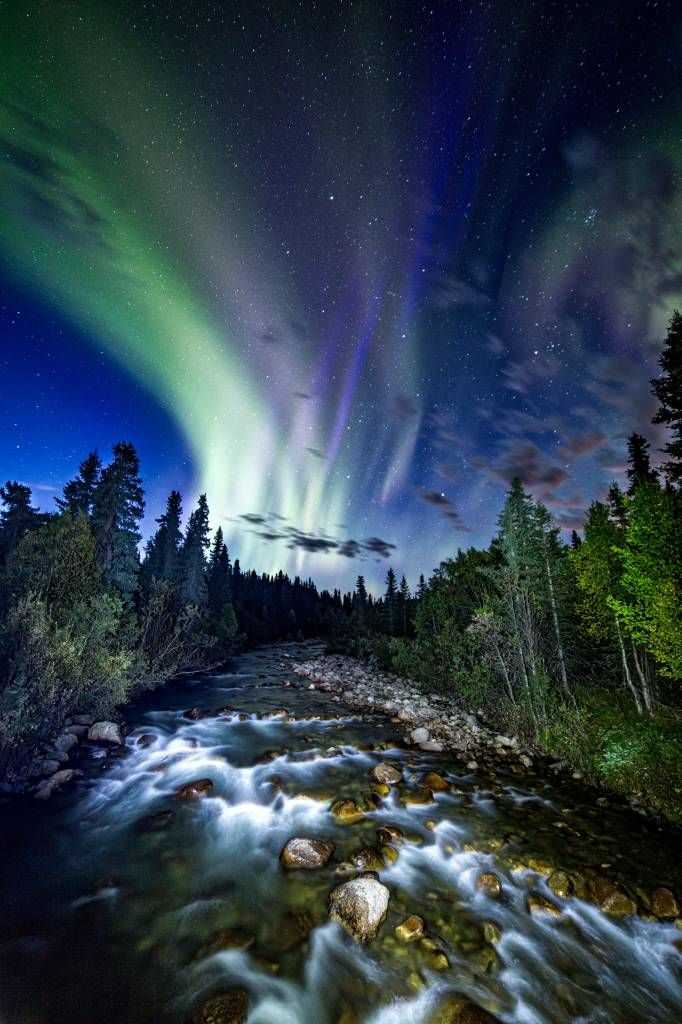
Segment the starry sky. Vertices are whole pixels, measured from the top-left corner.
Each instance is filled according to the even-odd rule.
[[[87,452],[125,438],[138,446],[147,492],[146,532],[174,486],[190,501],[207,491],[214,526],[223,525],[233,554],[254,568],[312,575],[321,585],[348,585],[360,571],[375,588],[391,563],[413,583],[459,547],[489,542],[507,483],[517,473],[567,530],[580,525],[585,506],[623,472],[626,435],[636,428],[660,445],[649,384],[672,309],[682,305],[682,13],[674,2],[381,2],[112,2],[7,2],[0,14],[0,475],[28,482],[46,509]]]

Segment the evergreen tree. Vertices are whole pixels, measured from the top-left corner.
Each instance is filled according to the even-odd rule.
[[[656,424],[664,424],[671,430],[672,438],[663,449],[668,458],[662,469],[671,481],[678,484],[682,481],[682,315],[676,310],[672,315],[664,348],[659,360],[659,364],[663,372],[661,376],[651,381],[654,392],[660,403],[660,407],[653,420]]]
[[[632,495],[637,487],[643,484],[656,484],[658,480],[657,472],[651,468],[649,451],[650,445],[645,437],[637,433],[632,433],[628,439],[628,464],[627,475],[630,482],[628,494]]]
[[[407,636],[408,632],[409,612],[409,605],[411,596],[408,584],[404,574],[401,578],[398,594],[398,610],[399,624],[402,636]]]
[[[417,600],[421,600],[425,595],[427,591],[427,587],[424,575],[420,573],[416,596]]]
[[[57,498],[56,502],[60,511],[69,511],[74,517],[83,512],[88,516],[92,515],[95,491],[100,478],[101,468],[101,462],[97,451],[93,451],[80,463],[78,475],[64,486],[62,498]]]
[[[178,581],[180,568],[180,550],[182,542],[181,522],[182,512],[182,499],[179,491],[173,490],[167,500],[166,511],[155,521],[159,524],[157,530],[147,545],[144,569],[146,579],[168,580],[175,583]]]
[[[125,605],[131,605],[138,578],[139,564],[137,546],[141,538],[138,527],[144,511],[144,494],[139,473],[139,459],[133,444],[120,442],[113,447],[113,461],[101,472],[92,501],[92,524],[95,537],[98,562],[103,572],[105,582],[116,587],[122,596]]]
[[[230,578],[231,574],[231,566],[227,547],[224,541],[222,528],[218,526],[209,557],[207,581],[208,606],[212,614],[216,616],[220,615],[225,604],[229,602],[231,598]]]
[[[205,607],[208,599],[205,553],[209,546],[209,515],[206,494],[201,494],[196,508],[191,514],[181,552],[180,583],[180,595],[183,603]]]
[[[395,574],[393,569],[389,567],[386,579],[386,589],[384,599],[383,615],[384,621],[384,630],[390,636],[396,635],[398,623],[397,608],[397,587]]]
[[[626,498],[618,483],[614,481],[610,485],[608,493],[608,505],[612,519],[623,531],[627,525],[627,515]]]
[[[4,487],[0,487],[0,498],[4,506],[0,514],[0,554],[5,560],[25,534],[45,522],[46,517],[31,505],[32,492],[29,487],[18,482],[8,480]]]

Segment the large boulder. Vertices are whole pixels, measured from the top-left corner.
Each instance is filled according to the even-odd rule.
[[[328,907],[330,918],[339,922],[356,941],[364,943],[371,941],[376,935],[387,914],[390,894],[388,888],[381,883],[372,874],[363,874],[334,888],[329,896]]]
[[[54,749],[64,752],[67,752],[77,745],[78,741],[77,736],[69,732],[65,732],[56,738],[54,742]]]
[[[249,1005],[248,995],[243,989],[235,988],[209,999],[198,1008],[192,1018],[192,1024],[244,1024],[247,1018]]]
[[[48,799],[58,790],[73,779],[83,775],[82,771],[75,769],[63,769],[52,775],[38,784],[34,795],[35,799],[44,800]]]
[[[284,867],[291,870],[309,870],[323,867],[329,860],[335,849],[334,843],[316,839],[294,837],[288,840],[280,854],[280,860]]]
[[[104,743],[115,745],[122,745],[123,741],[119,725],[110,721],[99,721],[92,724],[89,729],[87,734],[89,742]]]
[[[674,919],[680,916],[680,908],[677,900],[674,894],[671,890],[664,888],[658,888],[653,892],[651,902],[651,910],[654,915],[660,919],[667,920]]]

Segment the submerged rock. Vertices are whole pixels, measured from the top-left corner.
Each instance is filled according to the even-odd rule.
[[[369,775],[372,780],[378,783],[386,785],[394,785],[402,781],[402,774],[395,766],[383,762],[376,765],[370,770]]]
[[[430,771],[423,776],[420,781],[420,786],[434,792],[449,792],[450,788],[449,784],[441,775],[434,771]]]
[[[143,733],[137,740],[137,745],[144,748],[148,747],[157,741],[158,737],[152,733]]]
[[[364,818],[364,814],[355,801],[350,799],[343,799],[335,802],[331,808],[331,813],[340,824],[353,824],[358,822]]]
[[[232,950],[243,950],[252,946],[255,941],[254,935],[237,928],[223,928],[213,933],[198,949],[194,959],[199,960],[221,951]]]
[[[376,847],[366,846],[352,854],[350,858],[352,864],[356,867],[366,871],[377,871],[383,869],[385,864],[382,854]]]
[[[391,825],[387,825],[376,830],[377,839],[380,845],[386,845],[394,843],[398,843],[404,838],[404,834],[402,830],[396,826]]]
[[[399,941],[403,943],[410,943],[422,938],[425,934],[426,929],[424,920],[419,915],[411,915],[395,928],[395,934]]]
[[[243,989],[235,988],[213,997],[208,1000],[199,1007],[192,1017],[192,1024],[244,1024],[248,1015],[249,1002],[247,994]]]
[[[92,724],[87,732],[88,740],[92,742],[105,743],[116,745],[122,745],[123,741],[120,728],[116,723],[108,721],[99,721]]]
[[[457,995],[448,995],[440,1003],[433,1014],[429,1016],[427,1024],[500,1024],[499,1019],[480,1007],[473,1003],[465,997]]]
[[[476,884],[477,888],[491,898],[497,898],[501,895],[502,889],[501,881],[498,876],[491,872],[483,872],[478,878]]]
[[[211,779],[203,778],[189,783],[179,788],[174,795],[181,799],[193,799],[204,796],[213,789],[213,783]]]
[[[329,860],[335,849],[335,843],[314,839],[294,837],[288,840],[280,854],[280,860],[285,868],[292,870],[309,870],[323,867]]]
[[[388,888],[378,881],[373,875],[367,874],[343,883],[332,890],[329,896],[328,907],[330,918],[339,922],[356,941],[364,943],[372,940],[376,935],[387,914],[390,894]]]
[[[554,871],[547,880],[547,884],[554,894],[562,898],[566,898],[570,896],[573,890],[573,884],[571,878],[564,871]]]
[[[160,831],[169,826],[175,817],[175,811],[169,809],[165,809],[148,816],[142,819],[139,824],[140,831]]]

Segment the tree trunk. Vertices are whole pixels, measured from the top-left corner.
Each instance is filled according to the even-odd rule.
[[[615,615],[615,621],[616,629],[626,683],[632,694],[639,715],[643,714],[643,709],[640,697],[632,679],[621,632],[618,617]]]
[[[549,562],[549,558],[545,558],[549,589],[550,604],[557,647],[562,688],[569,693],[569,687],[566,668],[564,651],[562,641],[559,623],[553,580]]]
[[[632,641],[632,645],[633,659],[640,682],[640,685],[645,707],[649,713],[653,713],[654,703],[650,688],[648,679],[642,667],[634,641]]]

